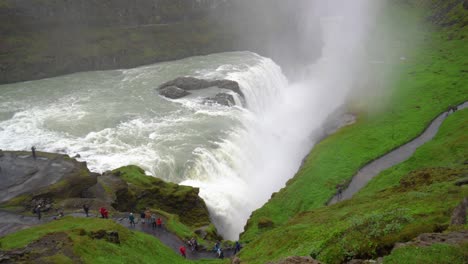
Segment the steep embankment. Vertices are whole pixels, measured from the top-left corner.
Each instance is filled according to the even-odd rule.
[[[324,207],[298,214],[281,226],[266,232],[258,238],[251,241],[241,253],[240,258],[247,263],[263,263],[293,255],[309,255],[326,263],[343,263],[354,258],[367,259],[386,255],[390,253],[395,243],[411,240],[422,233],[453,231],[468,228],[468,226],[450,226],[452,211],[468,194],[468,185],[456,186],[456,182],[468,176],[467,158],[468,154],[468,110],[462,110],[448,117],[433,140],[420,147],[409,160],[385,171],[375,178],[353,198],[328,207]],[[468,241],[465,240],[459,244],[433,246],[436,248],[424,250],[430,256],[430,263],[467,263],[466,248]],[[414,247],[395,249],[395,255],[387,257],[394,261],[400,257],[407,263],[420,263],[421,254],[404,253],[415,251]],[[442,256],[451,256],[442,262],[438,262]]]
[[[393,103],[376,112],[376,104],[363,100],[357,103],[351,104],[351,110],[358,113],[357,123],[343,129],[316,145],[295,177],[288,182],[286,187],[272,196],[269,202],[253,213],[241,238],[248,243],[262,233],[285,223],[298,213],[321,207],[336,193],[335,186],[348,180],[365,164],[412,139],[422,132],[432,119],[449,107],[468,100],[468,70],[465,65],[468,58],[466,44],[468,11],[461,1],[401,1],[389,3],[381,17],[380,23],[393,25],[397,16],[397,24],[399,31],[394,42],[406,46],[411,38],[416,38],[419,42],[418,50],[395,65],[399,77],[392,86],[391,94],[379,101],[379,105],[386,101]]]

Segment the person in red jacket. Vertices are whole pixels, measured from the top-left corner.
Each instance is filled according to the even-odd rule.
[[[101,207],[99,211],[101,215],[101,217],[106,219],[108,218],[108,214],[109,214],[107,209],[103,207]]]
[[[162,228],[162,222],[161,218],[158,218],[156,221],[157,226],[158,228]]]
[[[105,214],[103,213],[107,210],[103,207],[102,206],[99,210],[100,214],[101,214],[101,218],[105,218]]]
[[[108,210],[104,208],[104,218],[107,219],[109,218],[109,214]]]
[[[179,249],[180,252],[183,257],[186,258],[186,250],[185,246],[181,246]]]

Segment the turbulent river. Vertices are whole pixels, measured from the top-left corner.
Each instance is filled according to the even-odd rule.
[[[250,52],[232,52],[190,58],[131,69],[80,73],[54,78],[0,86],[0,148],[6,150],[28,150],[34,145],[40,151],[64,153],[74,156],[78,153],[92,171],[101,172],[130,164],[139,165],[149,174],[177,183],[199,187],[201,197],[206,201],[213,219],[219,230],[226,238],[235,239],[242,230],[251,212],[266,202],[273,192],[278,191],[297,170],[303,158],[314,144],[311,132],[318,128],[326,115],[334,109],[324,99],[319,85],[289,84],[280,67],[271,60]],[[168,100],[158,95],[155,89],[159,84],[180,76],[191,76],[209,79],[230,79],[238,82],[246,98],[246,106],[229,107],[204,104],[202,98],[214,91],[201,90],[186,98],[175,100]]]

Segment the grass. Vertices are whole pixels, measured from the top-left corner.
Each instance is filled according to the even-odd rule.
[[[449,227],[451,212],[468,193],[468,186],[457,187],[453,183],[468,174],[468,166],[464,163],[468,154],[468,110],[462,110],[448,117],[433,140],[418,148],[413,157],[403,163],[385,171],[372,180],[368,186],[357,196],[329,207],[323,207],[298,214],[285,224],[268,231],[252,241],[241,252],[240,258],[247,263],[264,263],[293,255],[310,255],[325,263],[341,263],[354,258],[374,258],[388,254],[395,243],[410,240],[421,233],[441,231]],[[435,246],[435,249],[420,249],[432,251],[432,255],[450,255],[453,250],[459,254],[454,256],[451,263],[464,263],[458,256],[464,251],[457,247]],[[391,258],[397,261],[407,253],[397,251]],[[426,263],[437,263],[437,257]],[[444,252],[439,254],[437,250]]]
[[[79,256],[84,263],[172,263],[176,264],[181,263],[226,263],[226,261],[212,260],[189,261],[182,258],[176,253],[152,236],[138,232],[133,232],[110,220],[66,217],[66,218],[39,226],[17,232],[4,237],[0,238],[0,250],[6,250],[20,248],[48,234],[60,232],[64,232],[72,239],[73,254]],[[121,244],[115,244],[102,240],[92,239],[88,234],[99,230],[116,231],[119,233]],[[49,256],[44,259],[62,263],[67,261],[67,257],[62,252],[58,252],[55,256]]]
[[[436,244],[428,247],[417,247],[411,246],[397,249],[390,255],[384,258],[384,262],[390,264],[422,264],[433,263],[442,264],[465,263],[468,261],[468,244],[460,245]]]
[[[297,174],[261,208],[253,213],[241,238],[245,242],[251,241],[270,228],[259,228],[260,219],[267,219],[273,222],[274,226],[280,226],[299,213],[321,207],[335,194],[335,185],[350,179],[362,166],[419,135],[430,122],[450,105],[454,105],[468,100],[468,52],[465,38],[468,34],[468,28],[455,25],[451,27],[441,28],[434,26],[422,27],[422,23],[421,9],[415,9],[402,4],[393,6],[386,15],[391,19],[398,16],[400,25],[406,25],[406,34],[401,33],[401,38],[410,35],[422,42],[417,51],[407,60],[394,65],[399,78],[395,79],[387,98],[374,101],[391,103],[383,108],[364,100],[355,102],[350,106],[352,111],[358,113],[357,123],[344,128],[316,145]],[[449,16],[458,17],[467,13],[460,4]]]

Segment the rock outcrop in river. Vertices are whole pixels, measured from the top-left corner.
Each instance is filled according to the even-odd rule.
[[[179,99],[191,94],[189,91],[200,90],[209,88],[214,87],[224,90],[229,90],[233,92],[238,94],[244,100],[244,95],[241,90],[238,83],[234,81],[230,80],[208,80],[200,79],[192,77],[179,77],[175,79],[162,84],[157,89],[160,95],[172,99]],[[205,98],[205,103],[216,103],[222,105],[231,106],[235,105],[235,100],[232,94],[225,92],[221,92],[211,97]]]

